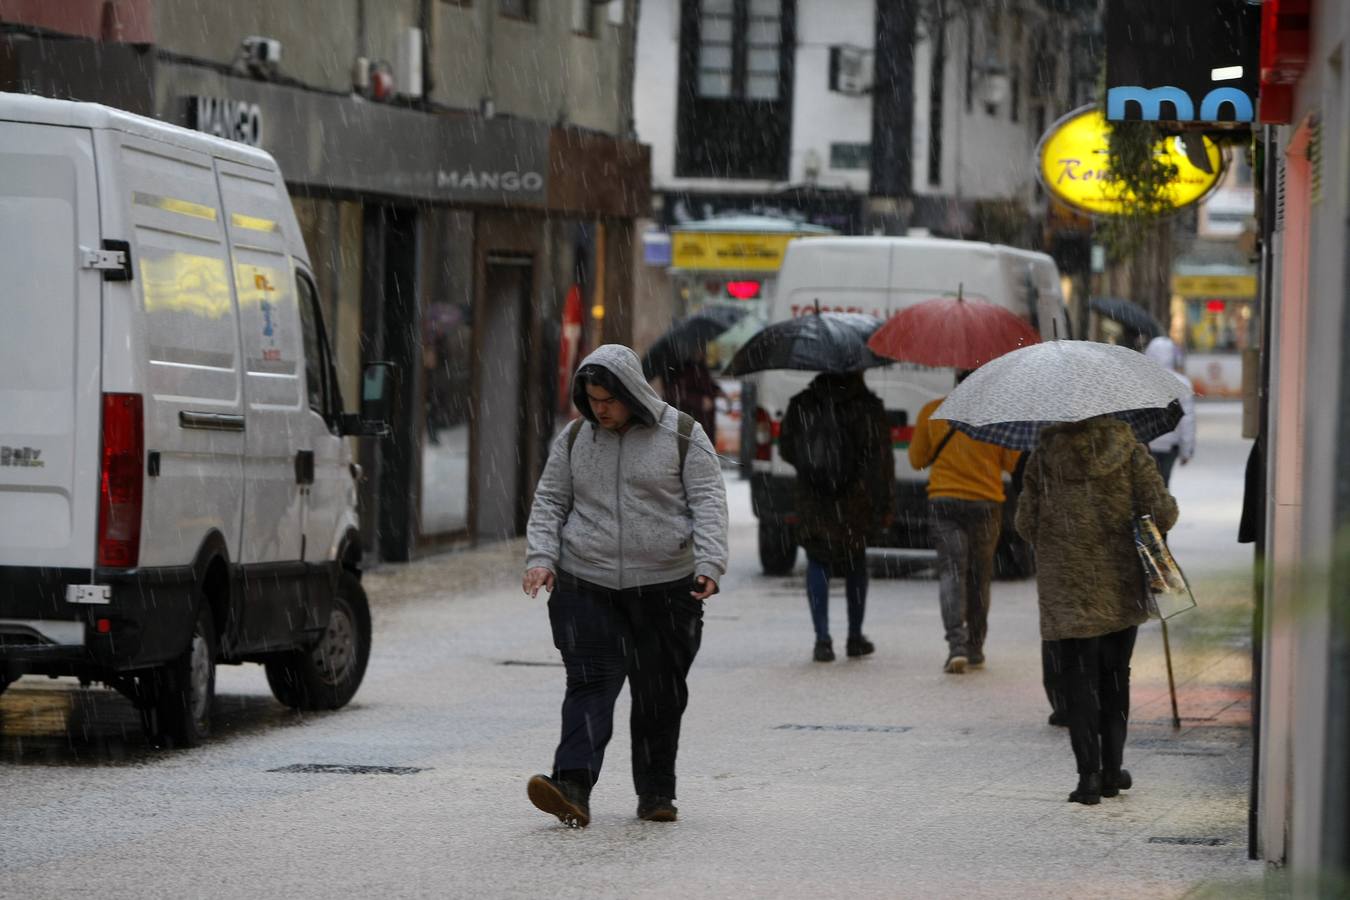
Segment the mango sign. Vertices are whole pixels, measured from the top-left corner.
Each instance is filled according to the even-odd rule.
[[[1113,175],[1108,165],[1108,138],[1110,126],[1098,107],[1090,106],[1075,110],[1055,123],[1042,139],[1038,151],[1038,177],[1051,194],[1069,206],[1096,216],[1121,215],[1128,209],[1133,197]],[[1223,173],[1223,155],[1219,147],[1207,138],[1195,134],[1186,136],[1185,140],[1203,140],[1210,171],[1206,171],[1189,160],[1181,136],[1168,136],[1157,146],[1156,153],[1177,167],[1177,175],[1162,193],[1171,210],[1177,211],[1201,201],[1216,187]]]

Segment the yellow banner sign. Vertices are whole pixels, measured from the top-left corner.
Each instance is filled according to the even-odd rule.
[[[1253,275],[1174,275],[1171,280],[1172,292],[1181,296],[1190,297],[1246,298],[1255,296],[1257,292],[1257,277]]]
[[[1038,176],[1045,187],[1059,200],[1077,209],[1099,216],[1119,215],[1126,211],[1135,198],[1112,173],[1108,163],[1108,138],[1110,126],[1098,107],[1084,107],[1062,118],[1044,136],[1038,149]],[[1197,166],[1188,156],[1182,136],[1168,136],[1158,144],[1155,153],[1176,167],[1177,175],[1162,193],[1170,209],[1178,210],[1201,201],[1218,183],[1223,172],[1223,154],[1215,143],[1199,135],[1187,135],[1184,140],[1203,140],[1206,167]]]
[[[777,271],[781,265],[787,243],[799,235],[787,234],[755,234],[720,232],[672,232],[672,265],[681,270]]]

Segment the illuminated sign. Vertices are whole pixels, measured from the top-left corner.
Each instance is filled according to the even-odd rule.
[[[1199,296],[1237,298],[1254,297],[1257,292],[1257,277],[1253,275],[1174,275],[1171,280],[1172,293],[1193,298]]]
[[[1110,170],[1108,162],[1108,139],[1110,126],[1097,106],[1087,106],[1072,112],[1054,124],[1042,139],[1038,151],[1038,175],[1045,188],[1060,201],[1076,209],[1098,216],[1120,215],[1126,212],[1135,199]],[[1186,140],[1203,140],[1208,171],[1191,162],[1181,136],[1167,137],[1159,143],[1155,152],[1176,168],[1177,175],[1162,192],[1166,205],[1176,211],[1201,201],[1216,187],[1223,173],[1223,154],[1215,143],[1198,135],[1189,135]]]
[[[672,264],[676,269],[704,270],[759,271],[775,271],[780,268],[788,242],[798,236],[791,234],[761,234],[749,233],[676,231],[672,233]]]

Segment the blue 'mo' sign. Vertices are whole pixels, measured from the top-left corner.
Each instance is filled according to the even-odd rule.
[[[1220,121],[1251,122],[1255,117],[1255,108],[1251,97],[1244,91],[1232,86],[1217,87],[1207,92],[1200,101],[1198,118],[1195,104],[1190,94],[1177,86],[1163,86],[1151,88],[1136,86],[1116,86],[1107,90],[1107,119],[1111,121],[1133,120],[1154,121]],[[1163,115],[1163,104],[1171,104],[1171,115]],[[1226,105],[1229,114],[1224,116]]]
[[[1106,0],[1106,118],[1110,121],[1141,121],[1191,123],[1253,123],[1259,84],[1259,32],[1261,7],[1246,0]]]

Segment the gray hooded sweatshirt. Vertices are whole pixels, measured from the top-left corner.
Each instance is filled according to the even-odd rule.
[[[679,469],[678,411],[666,404],[645,380],[637,354],[625,345],[602,345],[582,361],[581,367],[599,365],[613,374],[626,391],[634,418],[624,434],[603,429],[595,422],[581,384],[573,383],[573,400],[586,418],[569,453],[567,427],[557,436],[536,490],[527,530],[527,568],[561,569],[580,579],[612,589],[624,589],[704,576],[720,581],[726,569],[728,516],[724,483],[717,457],[705,432],[695,422],[682,473]]]

